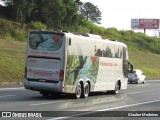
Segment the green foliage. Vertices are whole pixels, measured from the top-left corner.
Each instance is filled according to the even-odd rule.
[[[100,24],[101,18],[101,13],[98,7],[93,5],[93,4],[88,2],[83,4],[80,0],[19,0],[21,1],[15,0],[2,0],[4,1],[6,6],[0,7],[0,15],[5,16],[5,18],[8,18],[17,22],[19,22],[23,24],[26,23],[28,24],[29,23],[32,21],[38,21],[44,24],[48,27],[50,28],[63,29],[67,27],[70,27],[83,24],[85,20],[89,20],[94,22]]]
[[[46,25],[45,25],[40,22],[32,22],[28,25],[29,29],[36,30],[42,30],[40,29],[46,30]]]
[[[159,70],[160,66],[159,62],[160,58],[160,55],[158,54],[147,53],[141,52],[130,51],[129,53],[130,61],[133,62],[133,63],[135,67],[135,68],[140,69],[143,71],[147,78],[152,79],[160,78],[160,68]]]
[[[80,24],[84,18],[80,15],[78,13],[79,6],[81,2],[80,1],[70,0],[19,0],[21,1],[15,0],[2,0],[5,1],[6,6],[5,10],[9,11],[6,13],[10,14],[11,12],[11,16],[6,16],[12,20],[14,20],[23,24],[25,23],[29,23],[32,21],[38,21],[44,24],[49,27],[52,26],[52,28],[61,29],[67,26],[72,26],[78,24]],[[4,16],[6,12],[5,11],[0,11],[0,15],[2,13]]]
[[[76,28],[83,28],[81,29],[76,29],[76,31],[80,32],[84,32],[94,34],[103,35],[106,29],[104,27],[100,27],[89,21],[86,21],[82,27],[82,25],[80,26],[76,26]]]
[[[25,26],[19,23],[9,21],[4,19],[0,19],[0,37],[1,39],[16,40],[22,41],[26,40],[26,35],[27,31],[24,29],[22,28]]]
[[[86,4],[85,2],[80,10],[81,14],[85,16],[86,19],[98,24],[100,24],[101,18],[101,12],[98,7],[89,2],[86,2]]]
[[[130,30],[126,31],[119,31],[115,28],[110,28],[106,29],[104,37],[112,40],[117,40],[124,43],[128,46],[129,50],[133,51],[137,51],[150,52],[160,54],[160,39],[158,38],[152,37],[145,35],[142,33],[136,33]]]
[[[4,19],[0,19],[0,31],[3,31],[3,33],[7,32],[11,32],[13,28],[12,27],[12,23],[9,21]]]
[[[25,51],[25,47],[27,45],[23,42],[3,40],[0,39],[0,69],[1,67],[0,72],[0,83],[3,82],[22,82],[24,74],[24,65]]]
[[[1,0],[4,1],[6,6],[6,10],[9,10],[9,13],[13,13],[9,15],[12,15],[10,16],[12,20],[16,20],[18,22],[24,23],[28,21],[31,17],[32,13],[32,11],[34,8],[34,1],[36,0],[19,0],[21,1],[15,0]]]
[[[121,39],[121,35],[117,29],[115,28],[109,28],[107,29],[106,29],[105,33],[105,37],[110,39],[113,40],[117,40]]]

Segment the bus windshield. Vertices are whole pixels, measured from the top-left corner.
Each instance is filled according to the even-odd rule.
[[[29,44],[30,48],[34,49],[35,50],[39,50],[54,51],[59,50],[61,48],[63,41],[63,36],[59,34],[57,34],[50,32],[42,33],[44,32],[32,32],[31,34],[30,32],[29,39]]]

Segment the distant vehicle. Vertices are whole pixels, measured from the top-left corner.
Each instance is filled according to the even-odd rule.
[[[128,74],[128,82],[130,83],[134,82],[138,84],[141,83],[143,83],[144,85],[145,81],[145,75],[144,74],[141,70],[135,69],[133,71],[129,71]]]
[[[75,98],[84,97],[82,98],[88,97],[90,92],[99,91],[111,91],[115,94],[117,94],[119,90],[127,88],[128,76],[128,53],[127,46],[121,42],[117,42],[103,39],[97,35],[93,35],[85,33],[81,34],[77,33],[76,34],[72,33],[68,33],[55,31],[31,31],[28,36],[27,49],[26,53],[25,76],[24,85],[26,89],[38,91],[44,96],[47,96],[53,93],[64,93],[73,94]]]

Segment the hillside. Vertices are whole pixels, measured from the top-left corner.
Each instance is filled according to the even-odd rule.
[[[130,60],[135,66],[135,68],[143,70],[148,80],[149,79],[153,79],[160,78],[160,39],[155,38],[147,36],[141,33],[135,33],[132,31],[118,31],[117,29],[113,28],[106,29],[102,27],[99,27],[93,24],[94,23],[87,22],[85,26],[78,26],[74,28],[66,29],[70,31],[74,31],[76,30],[80,32],[85,32],[94,34],[98,34],[102,36],[105,40],[107,38],[112,40],[112,39],[120,41],[128,45],[129,51],[129,56]],[[3,83],[7,84],[7,82],[14,82],[19,83],[23,81],[24,73],[24,64],[26,40],[27,32],[31,29],[39,29],[43,28],[47,29],[47,27],[39,22],[22,25],[19,23],[2,19],[0,19],[0,69],[0,84]]]
[[[0,39],[0,84],[8,84],[8,82],[11,82],[15,84],[22,82],[24,75],[24,66],[25,50],[25,43],[23,42],[12,41],[4,40]],[[15,82],[17,83],[14,83]]]
[[[113,28],[108,28],[110,29],[106,29],[106,32],[105,37],[111,39],[123,42],[123,43],[127,44],[128,47],[130,51],[145,52],[149,52],[153,53],[160,54],[160,39],[158,38],[152,37],[145,35],[142,33],[136,33],[132,31],[128,30],[129,31],[118,31],[117,29]]]
[[[160,78],[160,54],[156,54],[150,53],[141,52],[129,51],[129,58],[132,63],[133,63],[135,68],[140,69],[145,72],[143,73],[146,75],[147,79],[155,79]]]

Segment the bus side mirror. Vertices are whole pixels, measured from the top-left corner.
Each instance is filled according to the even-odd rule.
[[[69,45],[71,45],[71,37],[69,40]]]

